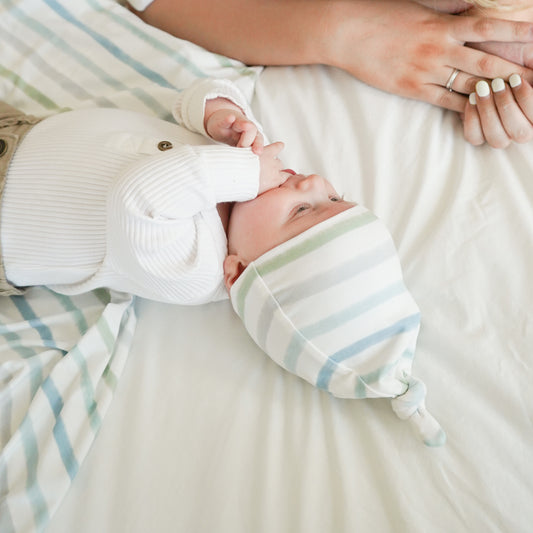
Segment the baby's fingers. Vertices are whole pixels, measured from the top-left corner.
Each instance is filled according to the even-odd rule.
[[[258,133],[257,127],[250,121],[246,119],[237,119],[233,124],[232,128],[234,132],[238,135],[239,139],[236,147],[251,147]]]
[[[258,133],[252,144],[252,150],[256,155],[260,155],[263,151],[264,147],[264,139],[262,134]]]

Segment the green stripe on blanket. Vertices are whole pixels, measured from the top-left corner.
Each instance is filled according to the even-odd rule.
[[[42,288],[34,288],[22,297],[5,298],[0,301],[0,527],[2,533],[43,531],[80,468],[100,428],[122,373],[134,332],[135,318],[132,298],[102,290],[74,297],[62,296]],[[146,25],[113,0],[1,0],[0,5],[0,98],[27,112],[42,115],[70,109],[94,107],[114,107],[130,109],[172,120],[170,110],[178,92],[200,77],[231,78],[250,99],[255,80],[261,69],[247,67],[241,63],[211,53]]]

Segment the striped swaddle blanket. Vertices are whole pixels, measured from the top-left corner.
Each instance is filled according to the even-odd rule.
[[[446,440],[441,428],[424,407],[426,390],[423,384],[410,374],[420,322],[419,309],[404,284],[401,269],[392,238],[380,220],[363,206],[356,206],[325,221],[271,250],[249,265],[231,288],[231,297],[234,308],[255,342],[277,363],[316,386],[342,398],[392,398],[393,408],[399,417],[412,420],[427,445],[440,445]]]
[[[0,307],[0,529],[2,533],[42,531],[58,507],[82,463],[104,418],[127,357],[135,322],[131,296],[99,291],[75,297],[61,296],[42,288],[32,288],[27,295],[1,299]],[[37,116],[45,116],[70,109],[101,107],[130,109],[173,121],[170,111],[178,93],[199,78],[214,77],[232,79],[250,100],[259,70],[214,54],[146,25],[115,0],[1,0],[0,5],[0,99],[19,109]]]
[[[32,288],[23,296],[2,297],[0,304],[0,532],[5,533],[39,530],[45,526],[76,475],[101,425],[126,361],[135,325],[133,299],[128,295],[98,291],[75,297],[67,297],[42,288]]]

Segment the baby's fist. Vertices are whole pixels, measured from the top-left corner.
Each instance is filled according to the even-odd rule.
[[[260,165],[260,181],[258,195],[270,189],[278,187],[284,183],[291,174],[282,170],[283,164],[281,160],[277,157],[284,148],[284,143],[280,142],[276,142],[264,147],[261,154],[259,155]]]
[[[263,151],[264,142],[263,137],[254,123],[245,116],[239,108],[234,106],[215,110],[214,112],[210,113],[206,120],[205,127],[208,134],[213,140],[237,147],[252,148],[253,152],[259,155]]]

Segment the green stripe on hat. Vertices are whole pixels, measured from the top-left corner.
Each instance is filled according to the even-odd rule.
[[[255,280],[259,276],[254,264],[252,262],[242,275],[242,281],[239,279],[238,281],[240,285],[237,293],[236,308],[238,314],[244,321],[244,314],[245,300],[251,286]]]
[[[341,219],[335,224],[317,232],[311,232],[308,238],[297,244],[288,248],[287,250],[257,266],[257,270],[262,277],[272,272],[313,251],[336,238],[352,230],[376,221],[377,217],[371,211],[366,211],[356,216]],[[310,231],[308,230],[301,235]]]

